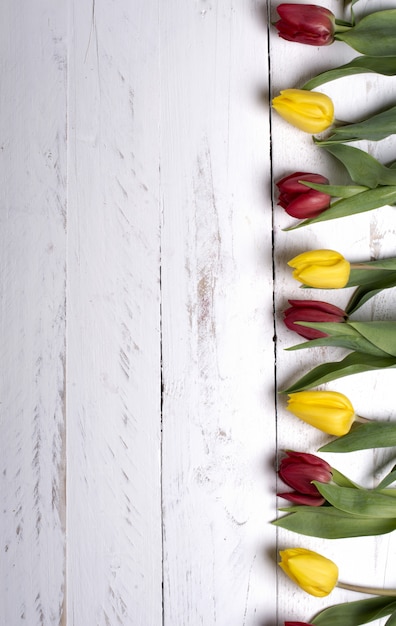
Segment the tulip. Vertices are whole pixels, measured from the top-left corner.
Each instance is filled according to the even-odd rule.
[[[323,46],[331,44],[334,40],[335,26],[335,16],[327,9],[323,7],[315,5],[306,5],[285,3],[278,6],[277,11],[281,19],[274,24],[278,31],[280,37],[286,40],[316,46]]]
[[[281,497],[293,502],[310,506],[320,506],[326,501],[319,493],[317,488],[311,481],[317,481],[323,483],[327,483],[331,481],[332,477],[332,468],[327,462],[316,456],[308,453],[303,453],[291,451],[286,451],[287,457],[282,459],[278,473],[283,482],[296,491],[292,493],[277,494]]]
[[[318,184],[329,184],[329,179],[317,174],[296,172],[284,178],[276,183],[280,193],[278,203],[290,216],[300,219],[306,219],[313,218],[319,215],[330,206],[331,199],[330,195],[310,188],[299,181],[305,181]]]
[[[325,502],[325,498],[319,495],[317,496],[313,496],[302,494],[295,492],[285,492],[283,493],[277,493],[277,496],[295,504],[304,506],[308,506],[312,507],[313,506],[317,507],[322,506]]]
[[[284,313],[284,322],[288,329],[293,331],[307,339],[313,339],[327,337],[328,334],[317,329],[302,326],[295,322],[326,322],[341,323],[345,322],[347,315],[345,311],[331,304],[325,302],[313,300],[289,300],[290,307]]]
[[[280,552],[281,560],[279,564],[283,571],[306,592],[317,597],[323,597],[329,595],[336,585],[338,578],[338,568],[336,564],[330,560],[315,552],[302,548],[292,548]]]
[[[288,122],[301,130],[312,134],[319,133],[327,129],[332,125],[334,118],[334,107],[331,99],[324,94],[318,92],[295,89],[287,89],[280,92],[280,95],[273,99],[272,104],[275,110]]]
[[[318,288],[340,288],[345,287],[348,282],[350,274],[350,264],[340,253],[330,250],[323,249],[311,251],[300,254],[288,262],[288,265],[294,268],[293,277],[307,286]]]
[[[334,391],[318,391],[314,390],[291,393],[289,397],[287,409],[298,418],[330,435],[341,436],[348,433],[355,419],[355,411],[350,401],[344,394]]]

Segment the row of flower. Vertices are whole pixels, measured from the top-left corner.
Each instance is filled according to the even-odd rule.
[[[396,9],[373,12],[356,22],[353,7],[359,0],[350,0],[350,21],[339,20],[326,8],[316,5],[282,4],[277,7],[279,18],[274,25],[282,39],[307,45],[328,46],[337,40],[346,43],[361,54],[345,65],[330,69],[312,78],[300,89],[284,89],[272,102],[274,110],[295,127],[312,135],[327,132],[326,138],[313,136],[314,144],[334,157],[352,181],[347,185],[333,185],[325,176],[309,172],[295,172],[277,181],[278,203],[290,216],[299,220],[287,230],[365,212],[396,203],[396,162],[385,166],[363,150],[347,144],[361,140],[378,141],[396,133],[396,105],[358,123],[340,123],[335,118],[333,101],[326,95],[311,90],[330,81],[355,74],[373,72],[389,76],[396,75]],[[348,353],[341,361],[323,363],[306,373],[281,393],[289,393],[287,409],[298,418],[336,438],[320,448],[320,452],[343,452],[396,446],[396,423],[372,421],[358,414],[347,396],[336,391],[312,389],[341,377],[379,369],[396,368],[396,321],[354,321],[353,314],[379,292],[396,286],[396,257],[353,264],[335,250],[321,249],[302,253],[289,261],[294,277],[305,287],[328,289],[356,288],[344,310],[329,303],[317,300],[290,300],[284,315],[285,326],[306,340],[289,350],[329,346],[347,349]],[[277,494],[292,504],[280,510],[284,513],[274,524],[297,533],[330,539],[384,534],[396,530],[396,466],[372,489],[363,488],[316,455],[288,450],[278,469],[280,478],[292,491]],[[326,557],[305,548],[292,548],[280,551],[280,568],[308,594],[319,597],[327,596],[336,586],[371,594],[367,599],[335,605],[320,612],[310,622],[319,626],[355,626],[388,616],[387,626],[396,626],[396,589],[376,589],[341,583],[338,579],[338,566]],[[303,622],[285,622],[285,626],[310,626]]]

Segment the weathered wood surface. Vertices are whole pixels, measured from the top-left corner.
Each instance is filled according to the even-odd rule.
[[[0,399],[1,423],[1,586],[0,623],[9,625],[58,623],[64,607],[65,531],[65,465],[66,273],[66,225],[67,203],[66,167],[67,74],[66,3],[2,3],[0,14],[2,27],[1,46],[1,95],[0,138],[1,180],[1,314],[0,318],[2,366]]]
[[[273,115],[271,137],[269,97],[355,55],[341,43],[322,50],[281,41],[273,31],[268,43],[268,14],[274,19],[275,3],[208,0],[124,0],[62,1],[33,0],[27,5],[19,0],[0,6],[1,42],[1,273],[2,313],[0,317],[3,364],[0,396],[2,539],[0,623],[7,625],[116,626],[202,625],[268,626],[288,620],[307,620],[330,601],[309,598],[276,570],[277,549],[299,544],[318,550],[338,561],[343,580],[395,585],[393,536],[364,540],[326,542],[275,530],[269,523],[276,515],[275,445],[313,452],[324,439],[286,413],[284,399],[275,400],[275,371],[279,388],[335,351],[288,353],[282,350],[294,341],[282,326],[281,315],[289,297],[302,297],[285,264],[295,253],[318,247],[335,248],[352,260],[395,254],[391,208],[290,233],[281,230],[291,222],[280,208],[271,209],[272,180],[298,169],[317,171],[340,180],[338,168],[304,135]],[[395,80],[369,75],[332,83],[322,89],[333,97],[339,119],[352,119],[394,100]],[[362,415],[385,418],[392,415],[391,394],[393,375],[370,375],[335,382],[332,387],[346,393]],[[392,463],[390,451],[331,458],[331,463],[362,482]],[[393,318],[394,294],[381,294],[361,312],[361,318]],[[394,138],[366,147],[383,162],[394,158]],[[346,293],[320,293],[323,299],[345,305]],[[359,0],[359,12],[371,10],[373,1]],[[326,5],[340,15],[339,1],[329,0]],[[335,591],[332,602],[351,596]],[[275,368],[274,333],[278,337]]]

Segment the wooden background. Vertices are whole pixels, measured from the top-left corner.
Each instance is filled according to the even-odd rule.
[[[303,134],[270,113],[269,98],[283,88],[299,86],[310,76],[354,57],[355,53],[342,44],[320,49],[282,42],[268,25],[276,5],[257,0],[38,0],[1,2],[0,237],[2,374],[0,394],[1,496],[1,586],[0,623],[6,626],[201,626],[273,626],[286,620],[309,620],[322,607],[352,596],[336,590],[330,599],[319,600],[305,595],[276,570],[277,549],[297,545],[316,549],[338,562],[342,580],[395,586],[393,537],[324,541],[277,531],[268,523],[276,517],[276,451],[287,447],[312,452],[326,439],[288,414],[275,391],[315,364],[332,356],[331,351],[284,353],[295,340],[282,326],[281,315],[288,298],[301,296],[285,262],[303,249],[336,248],[352,261],[395,254],[394,209],[389,208],[291,233],[281,232],[291,221],[271,200],[272,180],[299,169],[318,171],[341,182],[342,172]],[[334,99],[338,119],[353,120],[395,100],[395,79],[367,75],[331,83],[322,89]],[[394,373],[346,378],[331,387],[346,392],[360,414],[384,419],[392,415]],[[326,459],[350,477],[371,484],[394,460],[389,449]],[[385,293],[361,309],[361,319],[394,319],[395,294]],[[393,138],[365,148],[384,162],[396,158]],[[359,0],[359,12],[390,6],[388,1]],[[345,306],[346,293],[323,293],[323,299]],[[342,17],[341,1],[328,0],[325,5]]]

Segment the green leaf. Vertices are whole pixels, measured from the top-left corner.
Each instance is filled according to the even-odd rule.
[[[334,483],[340,486],[345,487],[352,488],[356,488],[360,489],[361,487],[352,481],[347,477],[333,467],[332,467],[331,471],[332,475],[332,479]]]
[[[356,322],[352,321],[345,323],[354,329],[371,344],[377,347],[379,350],[392,356],[396,356],[396,322],[390,321]]]
[[[329,336],[311,340],[298,344],[287,349],[289,351],[326,346],[342,347],[362,353],[378,356],[396,356],[384,350],[383,346],[377,345],[357,329],[352,322],[335,323],[329,322],[296,322],[297,325],[315,329],[328,334]],[[386,324],[395,324],[391,322]],[[382,336],[377,339],[382,339]],[[375,322],[369,322],[370,324]]]
[[[381,369],[393,368],[396,367],[396,358],[392,357],[377,357],[357,352],[353,352],[345,357],[342,361],[325,363],[314,368],[289,387],[281,392],[284,393],[290,393],[309,389],[316,386],[350,375]]]
[[[396,185],[396,171],[391,167],[387,167],[383,165],[376,159],[364,151],[352,146],[341,144],[332,144],[321,146],[344,165],[353,181],[358,184],[373,188],[379,185]]]
[[[351,537],[371,536],[385,534],[391,532],[396,529],[396,519],[380,519],[372,517],[368,517],[358,516],[340,511],[334,507],[328,506],[313,507],[311,506],[299,506],[282,509],[289,514],[275,520],[272,524],[303,535],[332,539]]]
[[[391,447],[396,446],[396,424],[391,422],[373,422],[364,423],[354,423],[349,433],[330,442],[319,449],[322,452],[341,453],[367,449]]]
[[[300,223],[285,230],[294,230],[304,226],[331,220],[342,217],[346,217],[376,209],[385,206],[394,204],[396,201],[396,186],[382,186],[375,189],[370,189],[347,198],[341,199],[333,203],[330,207],[314,218],[307,219]]]
[[[396,624],[396,611],[393,612],[393,613],[385,623],[385,626],[395,626]]]
[[[388,270],[374,267],[370,267],[371,261],[365,266],[362,264],[358,267],[351,264],[351,269],[349,279],[345,287],[362,286],[368,286],[371,288],[375,287],[384,280],[387,279],[387,284],[390,286],[396,286],[396,271],[393,269]]]
[[[311,90],[330,81],[362,73],[375,73],[390,76],[396,75],[396,56],[387,56],[383,57],[373,56],[361,56],[354,58],[351,62],[329,70],[319,74],[303,85],[302,89]]]
[[[360,263],[360,269],[353,269],[352,272],[353,274],[353,271],[360,281],[362,280],[364,276],[370,277],[370,271],[374,269],[377,270],[396,271],[396,257],[390,257],[388,258],[382,259]]]
[[[343,41],[360,53],[371,56],[381,57],[396,56],[396,40],[395,36],[396,26],[396,9],[375,12],[370,14],[361,19],[356,26],[345,32],[335,34],[335,39]]]
[[[385,271],[379,275],[377,279],[362,285],[357,288],[352,295],[345,310],[348,315],[350,315],[356,311],[371,298],[385,289],[391,288],[396,286],[396,272],[387,272]],[[351,273],[352,275],[353,269]]]
[[[396,598],[379,596],[372,598],[343,603],[325,609],[318,614],[311,622],[317,626],[352,626],[358,626],[376,620],[393,613],[396,609]]]
[[[386,110],[358,123],[348,124],[334,128],[331,136],[324,140],[319,140],[314,138],[315,143],[320,146],[325,146],[334,143],[342,143],[366,139],[364,140],[378,141],[396,133],[396,107],[394,106]]]
[[[306,181],[299,181],[304,185],[308,187],[329,195],[333,197],[342,198],[348,198],[355,195],[368,190],[368,186],[356,185],[339,185],[319,184],[313,183]],[[395,185],[396,183],[396,174],[395,176]]]
[[[340,510],[358,516],[370,517],[396,520],[396,501],[394,497],[390,497],[373,490],[364,490],[352,489],[330,484],[321,483],[317,481],[313,481],[319,492],[331,505]]]
[[[376,489],[377,490],[383,489],[394,483],[396,480],[396,467],[395,465],[392,469],[377,486]]]

